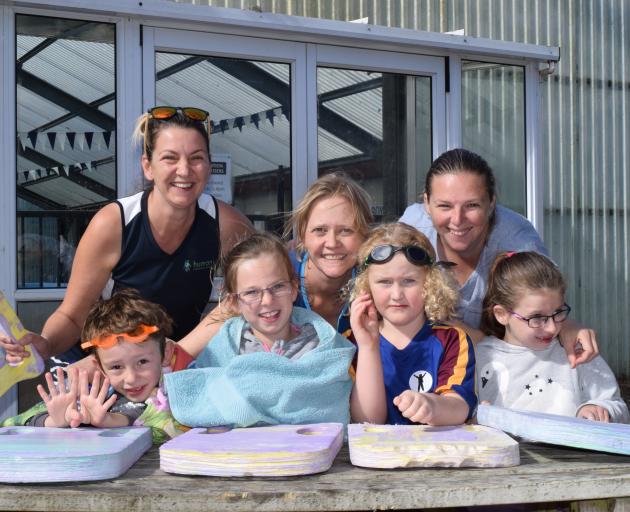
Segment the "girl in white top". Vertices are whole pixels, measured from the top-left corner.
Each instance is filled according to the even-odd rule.
[[[510,408],[578,417],[597,421],[626,423],[630,421],[628,409],[621,397],[615,377],[606,362],[599,356],[572,369],[557,338],[563,322],[567,319],[571,309],[565,302],[565,282],[559,269],[546,257],[535,252],[499,253],[492,266],[482,312],[481,329],[487,335],[477,347],[477,388],[480,401],[488,401],[492,404]]]

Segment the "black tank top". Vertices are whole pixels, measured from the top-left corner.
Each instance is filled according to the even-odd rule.
[[[212,196],[202,194],[198,201],[194,220],[187,236],[174,253],[168,254],[161,249],[153,237],[148,217],[147,201],[149,190],[116,201],[120,208],[123,228],[120,260],[112,272],[113,290],[124,288],[136,288],[143,298],[161,304],[175,321],[173,339],[178,340],[185,336],[199,323],[201,315],[208,302],[212,286],[211,279],[220,254],[220,242],[218,216],[218,205]]]

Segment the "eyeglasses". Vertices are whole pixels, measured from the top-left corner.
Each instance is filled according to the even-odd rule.
[[[530,328],[538,328],[542,327],[546,324],[549,319],[553,319],[554,323],[560,323],[565,321],[568,317],[571,310],[571,307],[565,303],[564,306],[551,315],[536,315],[526,318],[510,310],[511,315],[521,320],[526,322]]]
[[[260,303],[265,292],[269,292],[272,297],[279,297],[289,295],[293,290],[292,282],[288,280],[284,281],[281,281],[267,288],[254,288],[241,292],[231,294],[238,298],[243,303],[249,305]]]
[[[147,110],[147,114],[153,119],[160,121],[165,121],[170,119],[180,113],[190,120],[202,123],[206,121],[206,130],[209,138],[211,134],[210,131],[210,125],[209,112],[199,108],[193,107],[156,106]],[[144,153],[147,154],[147,139],[148,121],[144,128]]]
[[[140,343],[145,341],[149,335],[159,331],[159,327],[140,324],[136,329],[128,333],[115,333],[98,337],[81,343],[81,348],[86,349],[90,347],[95,347],[104,349],[108,349],[116,345],[119,340],[126,341],[132,343]]]
[[[379,245],[374,247],[363,263],[364,268],[373,263],[376,264],[383,264],[389,262],[397,252],[403,252],[410,263],[419,266],[428,266],[434,263],[432,258],[425,250],[418,246],[405,246]]]

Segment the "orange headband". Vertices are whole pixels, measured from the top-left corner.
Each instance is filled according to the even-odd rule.
[[[86,349],[90,347],[95,347],[104,349],[108,349],[114,346],[120,340],[121,340],[133,343],[139,343],[144,342],[149,335],[159,331],[159,327],[142,324],[133,331],[129,333],[114,333],[109,335],[105,335],[86,341],[81,344],[81,349]]]

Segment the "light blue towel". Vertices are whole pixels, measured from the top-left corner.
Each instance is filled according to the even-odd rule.
[[[166,374],[165,381],[172,413],[180,423],[193,427],[220,425],[244,427],[260,424],[298,424],[328,422],[349,423],[349,398],[352,382],[348,372],[355,350],[354,346],[317,314],[294,306],[291,320],[295,325],[313,324],[320,340],[319,346],[295,361],[275,354],[264,352],[242,355],[238,354],[241,332],[245,324],[241,316],[228,320],[219,332],[206,347],[196,361],[197,368]]]

